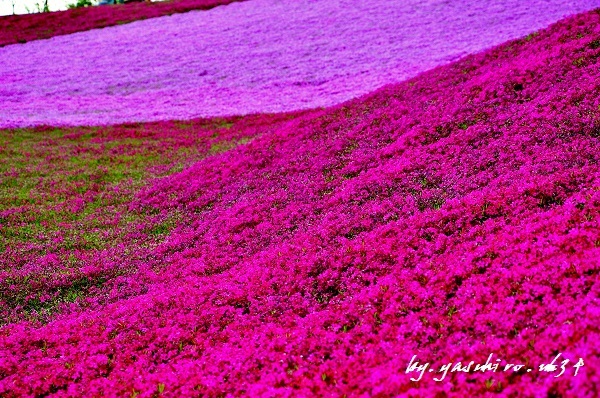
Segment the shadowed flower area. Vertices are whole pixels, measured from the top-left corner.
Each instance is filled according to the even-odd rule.
[[[344,105],[275,119],[233,120],[220,127],[196,121],[178,133],[175,124],[55,131],[3,131],[3,184],[19,188],[2,192],[4,249],[0,293],[10,321],[0,328],[0,395],[117,396],[444,396],[459,393],[463,396],[598,396],[600,340],[600,223],[600,12],[590,12],[564,20],[538,33],[433,70]],[[416,384],[403,372],[412,356],[445,364],[469,358],[483,363],[489,354],[533,365],[547,362],[558,353],[586,361],[579,373],[558,378],[540,372],[456,373],[440,384],[427,377]],[[42,132],[55,137],[46,143],[35,136]],[[38,186],[54,186],[47,196]]]
[[[288,111],[334,105],[370,92],[389,83],[399,82],[439,65],[531,33],[565,16],[600,6],[600,0],[519,0],[399,1],[377,0],[253,0],[234,3],[206,11],[185,13],[35,42],[0,48],[0,127],[20,127],[43,124],[58,125],[93,125]]]

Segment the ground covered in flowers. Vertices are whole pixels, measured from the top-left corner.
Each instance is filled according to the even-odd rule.
[[[0,135],[2,151],[0,293],[3,324],[0,329],[0,396],[240,396],[418,396],[475,395],[597,397],[600,378],[600,279],[600,13],[596,11],[572,17],[538,33],[434,70],[337,107],[294,114],[96,128],[4,130]],[[437,383],[429,373],[417,383],[404,373],[413,354],[428,362],[485,361],[489,354],[535,368],[535,372],[455,373]],[[547,363],[559,352],[568,358],[586,360],[579,373],[556,377],[537,371],[536,364]]]
[[[4,16],[0,17],[0,47],[12,44],[23,43],[34,40],[47,39],[52,37],[128,23],[135,21],[152,18],[195,10],[205,10],[240,0],[171,0],[154,3],[139,2],[110,6],[78,8],[59,12]]]
[[[398,1],[378,0],[333,1],[329,0],[254,0],[234,3],[206,11],[180,14],[40,41],[0,48],[0,127],[19,127],[44,124],[59,125],[93,125],[288,111],[334,105],[370,92],[389,83],[399,82],[431,68],[518,37],[523,37],[568,15],[600,6],[600,0],[540,0],[520,1],[464,0],[449,2],[413,0]]]

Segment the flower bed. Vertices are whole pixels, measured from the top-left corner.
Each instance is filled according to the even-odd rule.
[[[0,47],[12,44],[23,43],[35,40],[46,39],[57,36],[128,23],[140,20],[196,10],[206,10],[241,0],[172,0],[158,3],[139,2],[110,6],[87,7],[49,13],[40,13],[0,17]]]
[[[228,5],[205,12],[180,14],[102,30],[98,30],[0,49],[0,127],[19,127],[44,124],[55,125],[93,125],[289,111],[334,105],[371,92],[389,83],[399,82],[431,68],[518,37],[525,36],[569,14],[600,6],[600,0],[561,1],[534,0],[525,2],[520,0],[498,1],[462,0],[443,7],[438,2],[371,0],[354,1],[351,6],[331,0],[255,0]]]
[[[30,296],[17,305],[3,300],[15,320],[0,329],[0,395],[115,396],[332,396],[428,396],[500,394],[504,396],[596,396],[600,372],[599,304],[600,237],[600,89],[600,13],[590,12],[565,20],[537,34],[436,69],[341,106],[258,123],[245,134],[245,121],[226,130],[254,139],[201,158],[194,164],[136,189],[122,215],[135,225],[115,247],[80,248],[72,260],[61,258],[50,236],[37,237],[42,246],[10,246],[4,249],[1,292],[41,291],[57,295],[51,276],[54,270],[76,270],[94,285],[44,318],[42,310],[26,307]],[[426,362],[485,361],[490,352],[506,361],[526,363],[535,372],[453,373],[441,382],[433,382],[433,373],[414,383],[404,371],[413,355]],[[572,371],[558,378],[538,371],[536,364],[549,362],[557,354],[586,361],[576,377]],[[52,179],[52,151],[29,154],[41,165],[34,179],[43,185]],[[17,222],[35,225],[37,217],[19,218],[20,205],[2,212],[3,229]],[[3,172],[14,173],[19,162],[9,150]],[[79,279],[63,278],[58,295],[78,284]],[[72,206],[75,215],[82,215],[77,199],[69,200],[62,206]],[[143,138],[148,126],[133,126],[130,133]],[[87,160],[101,156],[103,149],[91,146]],[[22,254],[29,260],[15,267],[10,259]],[[160,231],[151,241],[148,221]],[[14,145],[20,134],[14,134],[2,148]],[[94,274],[108,268],[101,281]]]

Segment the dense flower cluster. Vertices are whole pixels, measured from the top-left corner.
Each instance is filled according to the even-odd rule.
[[[277,123],[245,144],[206,157],[181,171],[150,182],[135,194],[124,215],[177,220],[158,242],[132,238],[76,259],[83,274],[103,267],[115,269],[101,283],[43,325],[18,320],[0,328],[0,395],[119,396],[393,396],[497,395],[598,397],[600,341],[600,222],[600,12],[589,12],[563,21],[535,35],[447,65],[335,108],[311,111]],[[437,384],[431,377],[414,383],[403,373],[413,354],[426,361],[453,362],[469,357],[484,362],[490,351],[506,359],[533,364],[546,362],[557,352],[587,360],[579,375],[559,378],[538,373],[456,374]],[[2,288],[20,291],[28,281],[27,274],[44,275],[68,266],[52,252],[55,244],[48,240],[27,263],[4,271],[24,278]],[[36,288],[52,291],[43,278]],[[8,209],[1,217],[12,217],[19,209]],[[144,254],[133,261],[131,253]]]
[[[343,1],[317,0],[251,0],[205,11],[181,14],[0,49],[0,127],[18,127],[42,124],[85,125],[163,120],[286,111],[334,105],[370,92],[389,83],[398,82],[438,65],[530,33],[570,14],[600,6],[600,0],[559,1],[535,0],[486,1],[463,0],[446,3],[417,0],[398,1],[378,0]]]
[[[111,6],[79,8],[70,10],[50,13],[38,13],[22,15],[15,15],[0,17],[0,47],[8,45],[43,39],[122,24],[145,19],[158,17],[195,10],[205,10],[241,0],[171,0],[156,3],[140,2]]]

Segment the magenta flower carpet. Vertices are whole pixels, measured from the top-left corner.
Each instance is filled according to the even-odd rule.
[[[413,0],[398,1],[380,0],[341,1],[323,0],[254,0],[218,7],[208,11],[190,12],[113,27],[0,48],[0,127],[16,127],[46,124],[57,125],[91,125],[286,111],[330,106],[370,92],[388,83],[399,82],[438,65],[533,32],[565,16],[600,6],[599,0],[558,1],[538,0],[483,1],[463,0],[450,2]]]
[[[253,0],[221,7],[0,48],[0,282],[0,397],[477,397],[598,397],[600,379],[600,10],[594,2],[395,2],[279,1]]]

